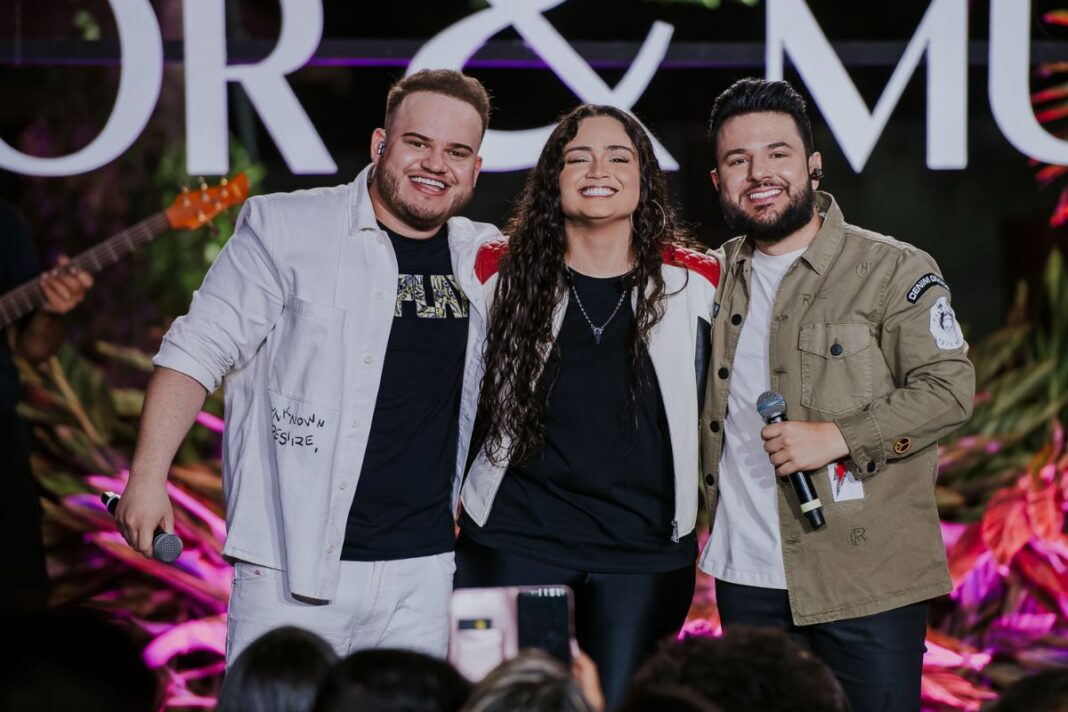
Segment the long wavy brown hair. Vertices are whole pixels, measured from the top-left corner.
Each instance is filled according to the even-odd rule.
[[[480,397],[476,442],[481,442],[491,460],[499,464],[528,462],[537,453],[543,443],[552,379],[540,377],[552,345],[552,316],[567,287],[565,264],[567,245],[559,185],[564,148],[573,139],[584,118],[606,116],[621,122],[637,151],[640,175],[640,196],[632,219],[631,247],[635,264],[627,286],[638,287],[633,326],[628,341],[629,384],[628,403],[634,406],[642,388],[642,364],[647,352],[650,330],[663,317],[665,288],[661,272],[662,252],[668,245],[694,245],[677,225],[667,198],[666,182],[645,129],[630,115],[611,106],[582,104],[565,115],[549,137],[506,224],[505,233],[510,235],[508,252],[501,261],[494,304],[489,319],[484,359],[485,373]]]

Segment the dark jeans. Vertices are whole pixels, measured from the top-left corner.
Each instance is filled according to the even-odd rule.
[[[462,534],[457,541],[454,588],[537,585],[569,585],[574,592],[576,637],[579,645],[597,664],[608,708],[621,704],[634,671],[655,651],[658,643],[666,636],[676,634],[684,623],[693,595],[695,580],[695,566],[659,573],[591,573],[562,568],[480,545]]]
[[[805,626],[793,625],[787,591],[734,584],[716,580],[717,602],[723,626],[738,624],[784,629],[800,645],[810,650],[829,666],[841,684],[855,712],[920,712],[920,693],[928,604],[924,601],[868,616]]]

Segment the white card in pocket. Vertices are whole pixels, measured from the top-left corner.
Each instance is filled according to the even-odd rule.
[[[838,502],[863,499],[865,495],[863,483],[855,478],[854,473],[839,463],[831,463],[827,468],[833,500]]]

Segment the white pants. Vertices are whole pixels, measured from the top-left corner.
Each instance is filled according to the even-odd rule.
[[[448,611],[455,568],[454,552],[437,555],[390,561],[362,562],[342,561],[339,587],[335,600],[325,602],[293,597],[288,588],[285,572],[253,564],[239,562],[235,564],[233,587],[228,612],[226,651],[227,667],[250,644],[263,634],[280,626],[291,625],[313,632],[325,639],[342,658],[359,649],[384,647],[410,649],[444,658],[447,654],[449,625]]]

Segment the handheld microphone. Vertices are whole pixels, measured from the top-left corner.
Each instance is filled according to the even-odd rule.
[[[156,529],[153,540],[153,558],[161,562],[170,564],[177,560],[183,550],[183,543],[178,535]],[[110,514],[114,517],[116,508],[121,498],[116,492],[107,491],[101,494],[101,500]]]
[[[807,472],[794,472],[788,476],[800,503],[801,511],[813,529],[819,529],[825,525],[822,509],[822,504]],[[756,408],[760,416],[769,425],[786,421],[786,403],[784,398],[780,393],[773,391],[767,391],[760,395],[757,401]]]

